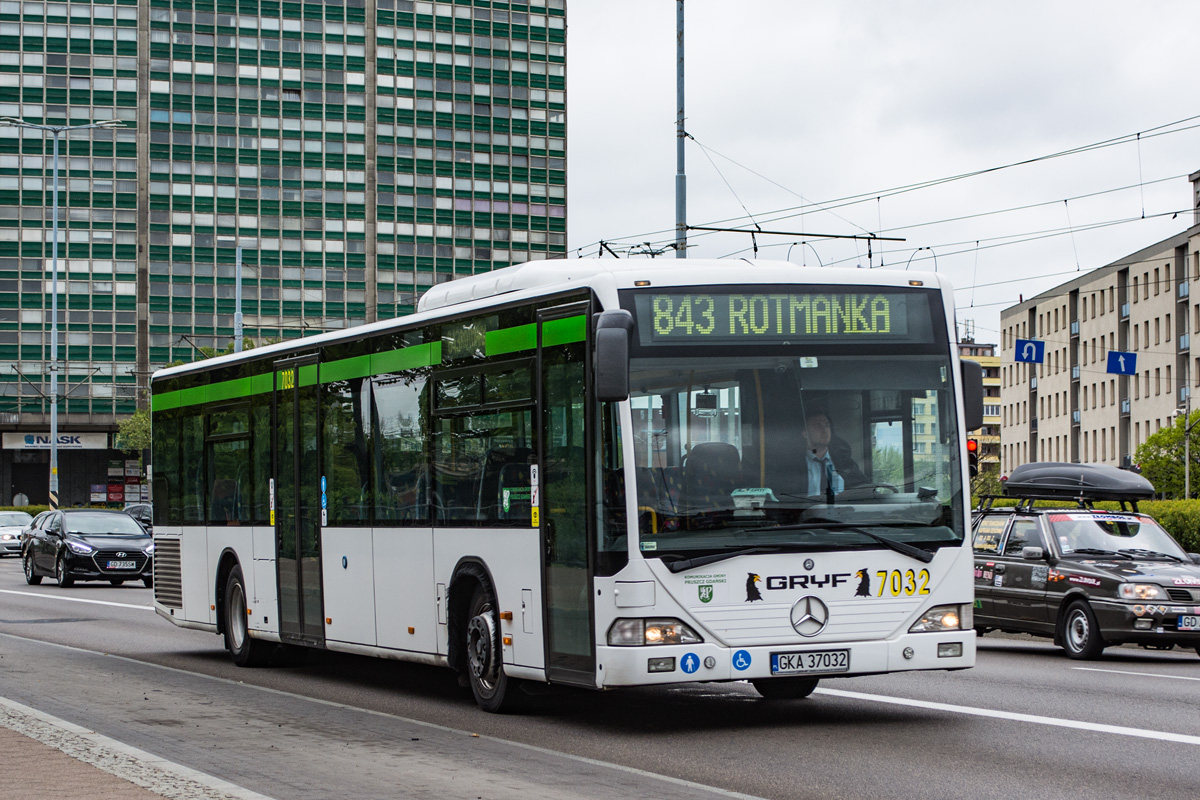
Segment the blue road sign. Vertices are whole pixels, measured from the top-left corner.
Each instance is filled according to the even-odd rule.
[[[1017,339],[1015,345],[1014,361],[1020,363],[1044,363],[1045,343],[1039,340],[1027,340]]]
[[[1132,375],[1136,374],[1136,353],[1115,351],[1109,351],[1107,361],[1107,372],[1122,375]]]

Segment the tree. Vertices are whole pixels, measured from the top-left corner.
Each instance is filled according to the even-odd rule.
[[[1134,460],[1141,468],[1142,473],[1154,486],[1157,493],[1167,497],[1182,498],[1184,493],[1184,455],[1185,417],[1181,415],[1175,418],[1172,425],[1163,428],[1151,435],[1135,452]],[[1194,427],[1190,433],[1190,471],[1194,495],[1200,480],[1200,438]],[[1186,424],[1195,427],[1200,420],[1200,408],[1192,413]]]
[[[121,421],[119,425],[118,436],[121,443],[121,448],[124,452],[140,454],[151,446],[151,422],[150,411],[148,407],[138,408],[130,418]]]

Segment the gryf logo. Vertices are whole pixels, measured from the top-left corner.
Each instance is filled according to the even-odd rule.
[[[755,584],[761,582],[761,577],[753,573],[748,573],[748,577],[746,583],[746,602],[761,601],[763,598],[760,591]]]
[[[864,568],[857,571],[855,575],[860,581],[854,596],[863,597],[871,597],[870,584],[870,579],[868,570]]]

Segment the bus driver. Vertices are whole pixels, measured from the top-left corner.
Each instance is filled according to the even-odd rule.
[[[805,422],[806,457],[808,480],[807,495],[820,496],[832,500],[833,496],[842,493],[848,485],[852,486],[868,483],[867,479],[851,456],[849,444],[841,439],[834,437],[828,412],[822,409],[809,411]]]

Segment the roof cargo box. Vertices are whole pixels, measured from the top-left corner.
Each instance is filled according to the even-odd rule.
[[[1121,500],[1132,501],[1152,499],[1154,491],[1153,485],[1144,477],[1134,472],[1107,465],[1054,462],[1036,462],[1015,467],[1005,484],[1005,495],[1019,497],[1042,497],[1085,498],[1097,500]]]

